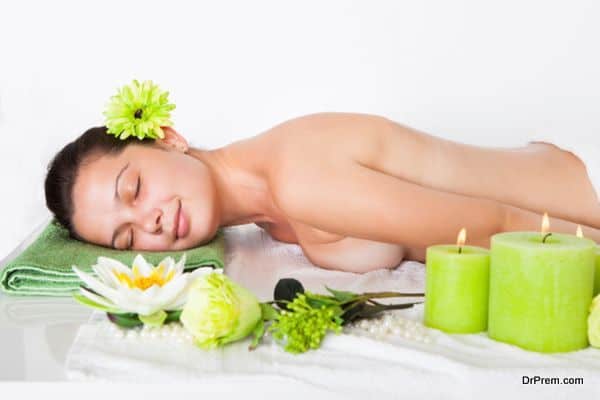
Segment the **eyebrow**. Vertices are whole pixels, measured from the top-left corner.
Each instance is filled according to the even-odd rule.
[[[129,165],[129,161],[120,171],[117,176],[115,181],[115,185],[114,198],[115,199],[119,198],[118,191],[118,186],[119,180],[122,174]],[[111,247],[115,248],[116,250],[115,241],[117,237],[120,233],[121,233],[123,225],[122,225],[116,230],[115,230],[112,236],[111,241]]]

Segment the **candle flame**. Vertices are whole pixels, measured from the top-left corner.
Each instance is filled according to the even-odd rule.
[[[457,246],[459,246],[459,247],[464,245],[466,241],[466,228],[462,228],[459,233],[457,239]]]
[[[548,215],[545,211],[542,221],[541,232],[544,236],[547,232],[548,234],[549,226],[549,220]]]
[[[583,234],[582,229],[580,225],[577,226],[576,236],[580,238],[583,238]]]

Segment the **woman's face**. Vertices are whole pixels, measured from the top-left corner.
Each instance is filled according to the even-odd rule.
[[[212,239],[218,228],[218,213],[215,187],[210,172],[204,163],[189,155],[177,150],[165,150],[155,146],[133,145],[127,146],[119,155],[91,155],[80,168],[72,192],[74,206],[73,223],[76,232],[86,241],[108,247],[127,249],[157,251],[180,250],[197,246]]]

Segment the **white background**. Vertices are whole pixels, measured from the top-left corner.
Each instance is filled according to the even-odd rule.
[[[167,90],[177,106],[173,116],[177,128],[195,147],[214,148],[261,132],[289,118],[318,111],[365,112],[379,114],[434,135],[483,146],[522,146],[532,134],[597,136],[600,132],[600,46],[600,3],[593,1],[393,1],[215,1],[211,2],[173,1],[0,1],[0,167],[2,182],[0,206],[0,259],[12,249],[46,216],[43,183],[47,163],[60,148],[91,126],[103,124],[103,106],[116,89],[134,79],[151,79]]]

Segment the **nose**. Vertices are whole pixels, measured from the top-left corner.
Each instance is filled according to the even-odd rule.
[[[162,230],[162,211],[158,209],[154,209],[143,219],[143,227],[145,231],[152,233],[160,233]]]

